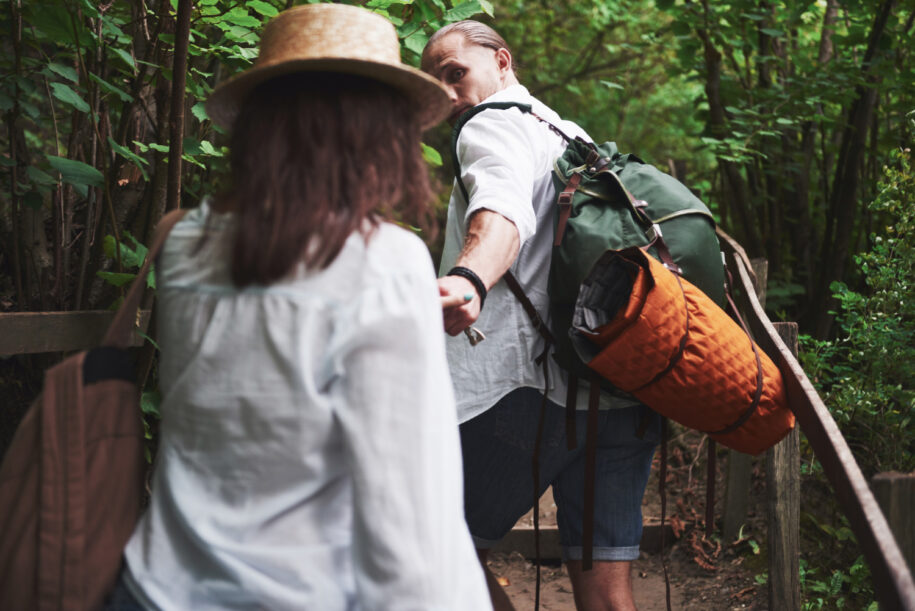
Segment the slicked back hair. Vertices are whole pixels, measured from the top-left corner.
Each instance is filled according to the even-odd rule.
[[[429,207],[432,193],[420,145],[421,128],[413,104],[397,90],[371,79],[333,73],[298,73],[269,80],[249,94],[233,126],[230,145],[231,187],[216,199],[216,208],[235,212],[238,226],[232,249],[231,274],[235,286],[267,285],[288,275],[299,261],[314,269],[325,268],[336,258],[350,234],[360,230],[367,240],[382,220],[406,220],[427,231],[431,240],[435,232]]]
[[[439,40],[452,33],[458,33],[462,35],[465,41],[475,45],[497,50],[504,48],[512,54],[512,67],[517,77],[515,57],[505,40],[490,26],[475,20],[462,20],[445,26],[434,33],[428,41],[423,51],[421,64],[425,70],[427,66],[427,51]]]

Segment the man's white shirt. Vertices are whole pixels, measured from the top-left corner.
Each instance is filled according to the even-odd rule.
[[[498,213],[514,223],[519,233],[521,250],[510,269],[544,320],[549,320],[547,286],[552,248],[555,189],[552,183],[553,162],[563,153],[566,145],[562,138],[533,116],[514,108],[485,110],[464,125],[457,142],[457,154],[461,164],[461,175],[470,200],[469,205],[455,182],[449,205],[440,276],[453,267],[462,249],[469,219],[473,213],[483,209]],[[510,391],[522,387],[545,388],[543,367],[534,360],[543,352],[544,344],[521,305],[502,279],[490,289],[479,318],[474,324],[487,338],[473,347],[463,334],[447,338],[446,346],[457,402],[459,421],[464,422],[487,410]],[[513,85],[487,98],[482,103],[513,101],[531,105],[534,113],[552,123],[572,138],[591,139],[578,125],[563,120],[551,109],[535,98],[522,85]],[[554,359],[548,358],[550,399],[562,405],[566,400],[566,381]]]

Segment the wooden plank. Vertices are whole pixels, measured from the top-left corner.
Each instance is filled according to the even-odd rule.
[[[789,404],[835,492],[839,504],[846,516],[870,567],[877,596],[882,608],[915,611],[915,583],[886,520],[838,427],[797,361],[780,338],[759,304],[751,294],[753,286],[749,272],[741,260],[737,257],[735,267],[739,275],[735,280],[745,291],[752,310],[747,310],[748,322],[758,343],[773,359],[783,375],[788,393]]]
[[[769,608],[787,611],[799,611],[801,607],[799,562],[800,552],[800,455],[799,432],[796,426],[784,439],[766,452],[768,547],[769,578],[768,582]],[[773,323],[775,328],[793,356],[797,356],[798,336],[797,323]]]
[[[913,510],[915,506],[915,473],[886,472],[875,475],[871,481],[871,488],[887,520],[911,572],[915,569],[915,514]]]
[[[115,314],[114,311],[101,310],[97,311],[32,312],[0,313],[0,355],[4,356],[46,352],[68,352],[86,349],[99,345]],[[149,322],[150,310],[139,310],[138,315],[138,331],[145,333]],[[144,340],[136,333],[131,345],[140,346]]]

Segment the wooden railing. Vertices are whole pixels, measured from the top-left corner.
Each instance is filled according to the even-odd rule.
[[[722,248],[726,255],[739,307],[758,344],[778,366],[786,385],[789,403],[800,429],[804,433],[830,484],[870,567],[876,595],[882,609],[915,611],[915,584],[910,570],[887,520],[835,422],[805,374],[782,335],[791,335],[790,327],[779,330],[767,317],[758,299],[750,262],[740,245],[724,233],[719,231]],[[799,481],[798,434],[796,430],[767,454],[767,472],[769,488],[769,608],[790,611],[800,607],[797,561],[798,555],[799,489],[792,483]],[[910,505],[899,517],[901,521],[896,530],[910,538],[915,512]]]
[[[727,258],[738,305],[756,341],[778,366],[786,383],[790,407],[832,486],[870,567],[877,597],[883,609],[915,611],[915,587],[910,570],[886,518],[837,426],[796,359],[797,326],[793,323],[773,323],[769,321],[757,296],[765,282],[756,282],[751,263],[738,243],[719,230],[720,243]],[[781,611],[800,609],[799,572],[799,437],[797,427],[787,438],[767,453],[769,589],[769,608]],[[115,313],[106,311],[76,312],[0,313],[0,355],[69,351],[97,346]],[[886,500],[885,506],[905,538],[910,563],[915,552],[915,506],[915,480],[911,477],[887,474],[875,477],[874,486]],[[746,497],[751,457],[731,453],[723,534],[728,537],[746,516]],[[143,334],[149,321],[149,311],[138,314],[138,328]],[[142,345],[142,336],[138,333],[134,345]],[[905,487],[896,486],[901,480]]]

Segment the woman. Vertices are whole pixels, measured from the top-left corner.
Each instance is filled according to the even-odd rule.
[[[397,215],[422,220],[431,194],[420,153],[419,131],[446,116],[450,103],[438,82],[400,63],[397,37],[389,21],[362,9],[326,3],[285,10],[265,27],[258,64],[216,89],[206,107],[213,120],[231,129],[232,190],[192,211],[172,230],[159,261],[162,425],[151,503],[125,549],[126,566],[108,607],[321,609],[486,609],[490,603],[463,518],[459,446],[454,403],[444,355],[441,308],[429,254],[417,236],[387,221]]]

